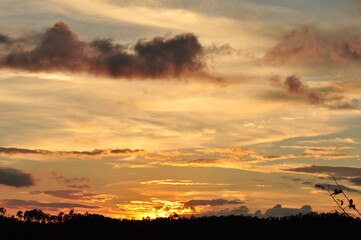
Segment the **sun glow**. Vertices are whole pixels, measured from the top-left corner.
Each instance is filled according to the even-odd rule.
[[[184,208],[184,202],[180,201],[172,201],[156,199],[152,199],[149,201],[131,201],[121,204],[117,204],[118,210],[122,212],[122,214],[128,218],[138,219],[151,218],[168,217],[172,214],[177,213],[175,214],[181,215],[190,214],[194,211],[188,208]]]

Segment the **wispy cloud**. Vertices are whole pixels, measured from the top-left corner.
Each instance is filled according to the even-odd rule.
[[[284,90],[287,94],[304,98],[309,102],[313,104],[315,104],[322,103],[324,100],[322,96],[317,92],[311,89],[304,83],[300,80],[300,78],[294,75],[290,75],[292,76],[285,77],[287,78],[282,82],[279,76],[274,76],[270,78],[270,81],[273,86],[278,87]]]
[[[299,143],[310,143],[314,144],[327,143],[334,143],[338,144],[345,143],[357,144],[359,143],[358,139],[347,137],[348,138],[336,137],[335,138],[325,139],[306,140],[299,141],[301,142]]]
[[[3,199],[1,202],[2,205],[6,207],[13,208],[24,208],[22,207],[29,208],[39,208],[62,209],[85,208],[83,209],[96,209],[100,208],[99,206],[89,205],[76,203],[58,202],[48,202],[32,200],[12,199]]]
[[[230,205],[239,204],[243,204],[244,202],[238,199],[232,200],[220,199],[216,199],[206,200],[202,199],[200,200],[190,200],[185,202],[183,207],[185,208],[189,208],[195,211],[195,208],[201,206],[215,206]]]
[[[287,169],[284,170],[286,171],[312,174],[324,176],[329,176],[333,175],[336,177],[360,177],[361,175],[361,168],[354,167],[334,166],[309,165],[311,166],[300,167]]]
[[[165,179],[162,179],[158,180],[153,180],[143,181],[139,184],[148,185],[156,184],[161,185],[214,185],[214,183],[200,182],[195,182],[191,180],[183,180]],[[218,185],[217,183],[216,185]]]
[[[87,189],[92,187],[87,183],[91,182],[91,179],[86,177],[66,177],[62,175],[55,171],[51,171],[50,174],[52,178],[56,179],[60,182],[64,184],[65,184],[66,187],[78,189]]]
[[[198,33],[206,33],[214,35],[224,33],[231,33],[231,30],[239,26],[238,22],[224,16],[220,16],[214,17],[180,7],[167,6],[167,3],[162,6],[161,2],[149,4],[130,2],[126,1],[122,3],[99,0],[87,1],[89,0],[80,0],[76,2],[69,0],[52,0],[45,3],[41,2],[37,3],[38,8],[49,10],[74,17],[74,15],[79,16],[90,21],[97,19],[101,21],[132,24],[136,26],[143,26],[166,29],[173,29],[179,31],[189,31],[190,28]],[[239,31],[245,33],[240,29]]]
[[[351,35],[351,34],[345,36],[342,34],[326,34],[311,27],[306,25],[295,28],[291,33],[286,35],[270,50],[265,54],[264,59],[267,62],[277,64],[308,63],[314,63],[323,64],[327,63],[350,64],[359,62],[361,59],[361,48],[359,42],[359,38]]]
[[[324,146],[318,146],[300,145],[290,145],[288,146],[281,146],[281,148],[285,148],[300,149],[310,149],[322,151],[323,150],[344,150],[352,148],[352,147],[342,145]]]
[[[278,74],[273,76],[269,78],[271,86],[273,86],[283,90],[283,92],[290,96],[295,97],[302,99],[311,104],[315,104],[326,107],[330,109],[337,110],[360,110],[360,105],[359,100],[355,98],[349,99],[351,98],[346,97],[345,90],[340,88],[335,87],[335,85],[330,85],[326,87],[320,88],[312,88],[300,79],[300,77],[293,75],[287,76],[283,82]]]
[[[139,156],[136,160],[130,160],[125,163],[116,163],[112,168],[155,168],[161,166],[190,167],[206,167],[225,168],[261,172],[277,172],[289,167],[288,162],[294,159],[303,160],[315,159],[326,160],[356,159],[360,156],[349,152],[353,147],[343,145],[321,146],[297,145],[290,145],[288,146],[280,146],[281,149],[294,149],[295,153],[280,154],[274,155],[266,155],[250,149],[215,148],[195,149],[191,151],[179,153],[171,155],[161,152],[161,155],[157,155],[157,152],[149,152]],[[160,179],[144,181],[141,184],[178,185],[198,185],[207,183],[199,183],[188,180]],[[298,152],[302,149],[302,153]],[[279,162],[278,166],[275,162]]]
[[[44,191],[33,191],[29,192],[29,194],[36,195],[43,194],[57,198],[73,200],[80,200],[88,202],[104,202],[114,198],[114,195],[108,194],[100,194],[78,190],[48,190]]]
[[[6,154],[10,155],[21,154],[31,154],[49,156],[72,157],[77,157],[81,158],[84,157],[99,157],[115,155],[127,155],[138,154],[144,152],[144,150],[137,149],[133,150],[129,149],[97,149],[90,151],[54,151],[39,149],[14,148],[14,147],[7,148],[5,147],[0,147],[0,154]]]

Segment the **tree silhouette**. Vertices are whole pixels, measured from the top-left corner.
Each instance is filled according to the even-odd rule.
[[[59,212],[59,214],[57,216],[57,222],[61,223],[62,221],[63,223],[64,213],[65,212]]]
[[[5,216],[6,212],[6,209],[2,207],[0,207],[0,216]]]
[[[19,220],[22,220],[23,218],[23,211],[18,211],[16,215]]]
[[[276,234],[278,239],[335,239],[338,233],[342,233],[342,239],[352,238],[357,235],[361,225],[361,219],[348,217],[344,214],[336,213],[315,213],[303,214],[285,217],[278,217],[260,218],[253,216],[232,215],[228,216],[182,217],[175,213],[165,218],[137,220],[108,218],[102,215],[89,213],[82,214],[71,211],[67,214],[61,213],[52,215],[37,209],[24,211],[18,211],[17,217],[23,216],[22,220],[6,216],[0,216],[1,239],[55,240],[74,239],[113,239],[117,234],[121,233],[123,239],[211,239],[215,238],[232,239],[241,232],[246,236],[252,234],[256,239],[265,238]],[[337,186],[336,195],[333,186],[328,193],[337,200],[342,194]],[[353,211],[354,201],[347,202],[346,198],[342,207]]]
[[[41,210],[37,209],[32,209],[34,210],[26,211],[25,210],[24,216],[24,220],[28,222],[41,222],[46,223],[49,215],[45,213]]]

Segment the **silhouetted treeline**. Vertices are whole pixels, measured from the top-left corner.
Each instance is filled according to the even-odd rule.
[[[127,239],[259,239],[266,238],[289,239],[357,239],[361,232],[361,220],[357,218],[352,218],[336,213],[314,213],[278,218],[262,218],[246,216],[219,216],[182,218],[174,215],[168,218],[146,219],[141,220],[115,219],[96,214],[81,214],[71,211],[67,214],[61,213],[57,215],[51,215],[37,209],[23,212],[19,211],[17,215],[9,217],[0,216],[0,239],[35,239],[39,240],[46,239],[50,240],[55,239]]]

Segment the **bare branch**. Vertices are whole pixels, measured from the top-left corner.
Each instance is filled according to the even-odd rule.
[[[338,187],[341,192],[347,200],[349,204],[348,206],[350,209],[354,209],[359,215],[360,217],[361,215],[361,214],[354,203],[352,199],[350,199],[342,189],[340,185],[338,183],[335,177],[333,176],[332,176],[335,183]]]

